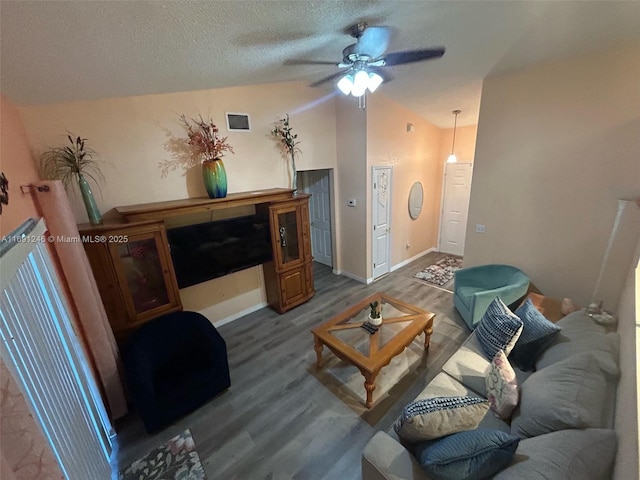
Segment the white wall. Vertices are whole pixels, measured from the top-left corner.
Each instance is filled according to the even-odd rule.
[[[486,78],[483,85],[465,254],[465,266],[487,263],[504,263],[516,265],[529,274],[536,286],[546,294],[557,298],[570,297],[583,306],[590,301],[602,259],[617,210],[617,199],[623,196],[640,197],[640,44],[542,65],[524,71]],[[637,209],[627,209],[598,296],[608,309],[615,309],[640,230]],[[486,234],[475,233],[475,224],[486,224]]]

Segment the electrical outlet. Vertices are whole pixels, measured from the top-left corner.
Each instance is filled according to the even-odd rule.
[[[485,233],[485,225],[483,224],[476,224],[476,232],[479,233]]]

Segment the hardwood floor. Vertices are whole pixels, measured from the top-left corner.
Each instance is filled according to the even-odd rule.
[[[413,274],[446,255],[432,252],[368,286],[342,276],[333,275],[328,267],[314,263],[315,296],[312,300],[282,315],[267,307],[219,328],[227,343],[232,386],[198,410],[157,434],[148,436],[135,412],[118,422],[118,465],[122,468],[185,429],[190,428],[208,480],[356,480],[361,478],[360,456],[363,448],[376,431],[389,429],[405,404],[412,400],[439,371],[442,365],[470,333],[454,309],[450,292],[428,286],[413,279]],[[368,411],[363,407],[364,395],[363,379],[356,368],[334,359],[334,365],[350,375],[361,376],[360,392],[351,392],[332,375],[330,366],[316,369],[311,328],[375,291],[381,291],[435,313],[434,329],[429,354],[393,380],[395,385]],[[421,352],[423,337],[419,336],[402,355],[412,359],[410,350]],[[333,354],[326,349],[323,354],[327,363]]]

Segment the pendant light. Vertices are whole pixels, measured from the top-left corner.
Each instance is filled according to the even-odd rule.
[[[457,117],[460,112],[461,114],[461,110],[453,110],[452,112],[455,116],[454,122],[454,126],[453,137],[451,154],[449,156],[447,160],[447,163],[455,163],[457,162],[457,158],[454,152],[455,141],[457,124]]]

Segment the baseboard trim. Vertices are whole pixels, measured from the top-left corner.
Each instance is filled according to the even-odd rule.
[[[391,268],[391,272],[395,271],[409,264],[427,254],[438,250],[434,247],[432,247],[414,256],[407,259],[400,263],[395,265]]]
[[[214,327],[220,327],[238,319],[244,316],[259,310],[269,305],[265,302],[261,302],[258,304],[254,305],[234,314],[217,321],[213,322]]]
[[[340,272],[339,275],[342,275],[357,281],[361,283],[367,284],[370,283],[370,282],[363,278],[356,275],[352,274],[348,272]]]

